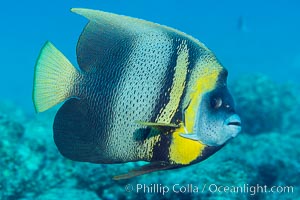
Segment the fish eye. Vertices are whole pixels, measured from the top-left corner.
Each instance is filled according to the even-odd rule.
[[[217,109],[221,107],[223,103],[222,99],[219,97],[214,97],[216,98],[212,98],[211,103],[212,108]]]

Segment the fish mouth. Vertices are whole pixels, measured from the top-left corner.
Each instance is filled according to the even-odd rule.
[[[236,114],[231,115],[229,118],[228,118],[225,120],[224,125],[227,127],[225,128],[228,132],[228,133],[231,137],[235,137],[239,132],[241,132],[242,127],[241,126],[241,121],[240,117]]]
[[[230,122],[226,124],[230,126],[231,125],[237,126],[241,126],[241,122],[239,121],[233,121],[235,122]]]
[[[224,123],[224,124],[230,126],[241,126],[241,121],[240,117],[236,114],[231,115],[229,118],[227,118]]]

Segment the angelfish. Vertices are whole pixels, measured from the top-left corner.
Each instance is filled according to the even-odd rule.
[[[226,84],[228,72],[218,61],[212,52],[203,44],[196,39],[178,30],[143,20],[100,11],[85,9],[72,9],[73,12],[83,16],[89,20],[79,38],[76,50],[78,66],[76,69],[65,56],[49,42],[44,45],[36,62],[33,91],[33,100],[36,112],[42,112],[60,103],[64,102],[55,116],[53,128],[55,144],[62,155],[72,160],[77,161],[96,163],[123,163],[133,161],[147,161],[150,163],[128,173],[113,177],[118,180],[156,171],[181,167],[200,162],[219,150],[229,140],[237,135],[241,129],[241,122],[239,116],[235,113],[233,99],[228,90]]]

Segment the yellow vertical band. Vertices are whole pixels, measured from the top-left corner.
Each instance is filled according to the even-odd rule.
[[[179,47],[178,46],[178,50],[177,55],[178,55],[176,63],[174,76],[172,85],[170,89],[170,99],[165,108],[160,111],[160,116],[159,114],[155,122],[162,123],[170,123],[171,120],[177,111],[179,106],[180,101],[186,84],[186,77],[188,68],[189,60],[189,53],[186,41],[183,41]]]

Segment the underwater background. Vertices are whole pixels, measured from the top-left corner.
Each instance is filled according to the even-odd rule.
[[[300,2],[296,0],[239,1],[235,0],[222,1],[218,0],[204,1],[154,0],[150,1],[132,0],[123,1],[117,0],[69,1],[19,1],[14,0],[2,2],[0,15],[1,24],[0,41],[1,68],[0,79],[0,199],[149,199],[300,199],[300,54]],[[203,162],[180,169],[156,172],[127,180],[117,181],[112,180],[112,176],[120,174],[142,164],[142,162],[111,165],[100,165],[70,161],[60,155],[53,141],[52,130],[52,122],[56,112],[55,108],[40,114],[35,114],[31,97],[35,61],[44,42],[50,39],[75,65],[76,61],[75,47],[79,36],[87,20],[70,12],[73,7],[90,8],[139,18],[176,28],[198,39],[214,52],[219,60],[229,71],[229,89],[235,98],[236,108],[243,121],[243,131],[218,152]],[[226,185],[230,189],[241,186],[244,190],[239,192],[225,191]],[[269,189],[275,186],[276,191],[263,192],[257,186],[265,186]],[[136,190],[140,186],[148,186],[145,190]],[[168,192],[162,193],[168,187]]]

